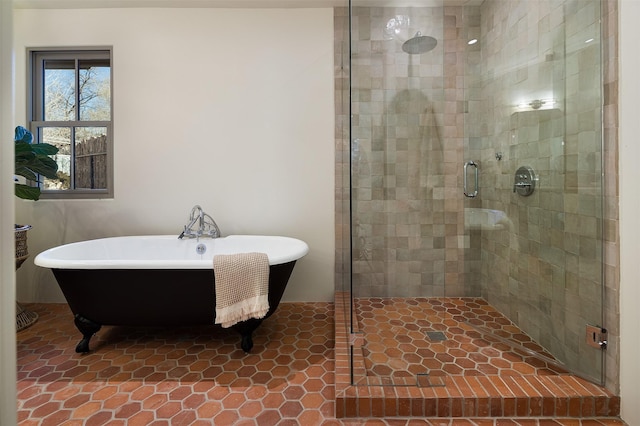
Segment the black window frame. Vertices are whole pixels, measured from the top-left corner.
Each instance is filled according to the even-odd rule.
[[[102,189],[74,188],[75,174],[75,158],[74,143],[71,143],[71,177],[72,187],[68,189],[46,189],[41,186],[41,199],[105,199],[114,198],[113,171],[113,71],[113,56],[111,47],[53,47],[49,48],[29,48],[27,53],[28,63],[28,112],[29,128],[34,136],[34,143],[40,143],[42,136],[42,129],[49,127],[70,128],[71,141],[75,141],[75,129],[83,127],[105,127],[107,135],[106,163],[106,188]],[[80,110],[76,108],[76,120],[54,121],[46,121],[44,115],[44,60],[74,60],[78,69],[78,61],[97,60],[109,60],[110,72],[110,119],[106,121],[92,121],[79,119]],[[32,185],[39,185],[33,181]]]

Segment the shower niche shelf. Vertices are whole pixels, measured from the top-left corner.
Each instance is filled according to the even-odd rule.
[[[508,229],[511,222],[507,215],[504,211],[484,208],[465,208],[464,217],[466,230],[475,230],[496,231]]]

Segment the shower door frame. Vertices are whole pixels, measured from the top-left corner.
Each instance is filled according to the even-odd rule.
[[[454,105],[462,104],[467,108],[464,112],[465,128],[464,134],[444,132],[448,143],[453,140],[455,145],[463,145],[461,152],[451,152],[446,154],[448,159],[456,158],[452,161],[458,163],[460,167],[452,184],[444,187],[443,191],[448,194],[455,190],[460,197],[448,203],[455,206],[455,211],[463,213],[454,220],[457,230],[457,238],[444,238],[451,245],[447,251],[447,263],[464,259],[455,271],[451,271],[443,276],[444,295],[455,297],[464,294],[482,292],[481,284],[475,279],[481,275],[476,273],[479,264],[473,265],[476,261],[483,262],[474,258],[473,252],[476,248],[477,239],[467,231],[460,233],[460,228],[465,226],[464,207],[491,208],[491,202],[486,204],[482,202],[483,185],[487,184],[487,173],[490,159],[487,155],[475,157],[480,169],[480,197],[467,200],[462,196],[461,183],[463,178],[461,166],[474,155],[468,145],[472,142],[466,130],[468,116],[469,100],[466,96],[468,88],[465,84],[461,90],[456,90],[452,99],[445,99]],[[349,239],[350,261],[353,262],[354,243],[357,246],[357,240],[353,234],[354,227],[353,186],[352,175],[353,165],[353,145],[355,137],[353,133],[354,103],[352,65],[349,64],[349,91],[350,95],[349,110],[349,151],[348,155],[350,196],[349,201],[349,216],[350,226]],[[598,277],[600,283],[599,292],[599,298],[602,303],[604,288],[604,267],[602,243],[603,239],[602,233],[604,228],[603,201],[604,178],[603,169],[603,132],[601,126],[598,139],[600,147],[598,168],[600,166],[600,172],[595,173],[600,179],[598,184],[600,189],[597,219],[599,230],[599,243],[598,254],[600,265]],[[576,374],[600,384],[604,384],[604,354],[601,350],[598,355],[599,373],[592,375],[577,371]],[[358,295],[358,284],[353,282],[354,270],[352,263],[348,275],[348,283],[351,300]],[[460,74],[458,63],[448,63],[454,75],[466,84],[469,77],[464,69]],[[353,309],[353,303],[349,303],[351,307],[349,330],[358,333],[357,314]],[[604,331],[604,308],[600,302],[597,321],[590,321]],[[458,42],[473,35],[469,27],[465,27],[465,31],[460,31],[458,35]],[[353,29],[351,25],[352,21],[352,5],[349,1],[349,35],[351,36]],[[495,176],[504,187],[507,177],[507,173],[502,173]],[[545,191],[544,176],[538,191]],[[349,41],[349,59],[353,59],[351,48],[353,43]],[[497,151],[493,154],[496,159],[499,154],[504,156],[505,152]],[[458,100],[459,94],[463,92],[463,98]],[[445,70],[442,75],[450,75]],[[599,124],[602,126],[602,117]],[[600,117],[602,114],[602,109],[600,109]]]

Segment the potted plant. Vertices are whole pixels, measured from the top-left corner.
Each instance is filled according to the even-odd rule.
[[[53,179],[57,179],[57,164],[49,155],[54,155],[58,152],[58,148],[50,144],[44,143],[33,144],[33,136],[31,132],[22,126],[18,126],[15,130],[14,143],[15,141],[15,175],[21,176],[30,181],[38,182],[38,175]],[[32,186],[19,183],[16,178],[15,189],[15,195],[21,199],[38,200],[41,193],[39,186]]]
[[[32,133],[22,126],[18,126],[15,130],[14,140],[15,146],[15,194],[19,199],[38,200],[41,193],[39,186],[31,186],[19,182],[17,176],[21,176],[30,181],[39,182],[38,177],[43,176],[53,179],[57,179],[57,163],[49,156],[58,153],[58,148],[52,145],[44,143],[34,144]],[[28,257],[27,238],[27,231],[32,227],[29,225],[21,225],[15,224],[16,263],[17,270]],[[16,304],[16,323],[18,331],[27,327],[34,323],[38,317],[35,313],[27,310]]]
[[[58,148],[52,145],[46,143],[34,144],[32,132],[21,126],[17,126],[15,130],[14,140],[15,146],[15,195],[20,199],[38,200],[41,193],[39,186],[31,186],[18,182],[17,176],[21,176],[30,181],[38,182],[38,175],[44,176],[53,179],[57,178],[57,163],[49,156],[58,153]],[[20,266],[28,256],[26,241],[26,232],[32,227],[29,225],[21,225],[15,224],[16,250],[16,269]]]

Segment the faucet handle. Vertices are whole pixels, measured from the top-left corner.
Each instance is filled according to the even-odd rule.
[[[188,225],[184,225],[184,229],[178,238],[181,239],[185,237],[192,238],[194,237],[199,238],[202,236],[208,236],[212,238],[217,238],[221,236],[220,230],[216,223],[211,216],[205,213],[199,205],[195,205],[191,211]],[[192,229],[196,223],[198,221],[198,226],[197,230]]]

